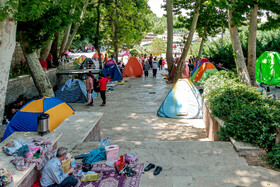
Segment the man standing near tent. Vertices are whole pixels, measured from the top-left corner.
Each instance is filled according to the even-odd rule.
[[[106,86],[108,81],[107,77],[106,79],[102,73],[100,76],[99,84],[100,86],[100,94],[103,101],[103,103],[99,106],[106,106],[106,92],[107,88]]]
[[[157,56],[156,58],[155,56],[153,63],[152,62],[153,72],[153,77],[156,77],[158,66]]]
[[[92,93],[93,89],[93,80],[90,73],[87,74],[86,85],[87,93],[88,101],[88,105],[86,106],[93,106],[93,101],[91,93]]]

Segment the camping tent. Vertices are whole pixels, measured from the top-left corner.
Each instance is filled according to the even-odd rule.
[[[266,84],[271,85],[280,85],[280,54],[277,52],[265,52],[257,59],[256,64],[256,80],[257,82]]]
[[[108,73],[110,76],[112,81],[122,81],[123,77],[115,61],[114,60],[110,60],[106,62],[103,69],[102,70],[102,74],[106,77]]]
[[[56,97],[61,99],[68,103],[75,103],[75,102],[79,103],[83,103],[87,102],[87,95],[86,84],[82,81],[78,79],[68,79],[65,84],[60,87],[55,93],[55,95]],[[97,96],[97,93],[93,91],[92,93],[92,97],[93,101]]]
[[[122,74],[124,78],[125,77],[141,77],[143,74],[143,68],[141,64],[139,62],[136,57],[131,57],[125,67]]]
[[[214,65],[210,62],[206,62],[202,64],[195,72],[192,76],[190,80],[195,84],[198,85],[204,80],[205,80],[211,75],[217,72],[218,71]]]
[[[42,98],[37,100],[33,100],[24,106],[18,111],[16,113],[8,125],[4,134],[3,139],[4,140],[16,131],[33,132],[37,132],[37,117],[41,114],[45,113],[50,115],[49,116],[50,132],[51,132],[59,126],[68,116],[73,115],[74,115],[74,110],[71,106],[60,99],[55,97],[44,97]]]
[[[211,62],[206,58],[201,58],[198,63],[197,62],[192,72],[193,75],[198,68],[199,70],[199,68],[202,64],[206,62]]]
[[[168,79],[169,80],[173,80],[173,78],[175,74],[177,67],[178,61],[179,63],[179,59],[180,58],[176,59],[172,66]],[[182,70],[182,74],[180,78],[190,78],[188,63],[186,61],[185,63]]]
[[[189,79],[179,79],[177,82],[168,94],[159,109],[157,113],[157,115],[161,117],[178,118],[201,118],[202,116],[202,101],[201,96],[198,90],[197,89]]]
[[[92,60],[92,59],[86,57],[86,56],[83,56],[79,57],[79,58],[75,60],[73,64],[76,69],[81,69],[79,68],[87,67],[85,68],[93,66],[93,69],[95,69],[95,65],[93,61]]]
[[[99,56],[97,52],[93,54],[95,55],[92,56],[92,59],[97,58],[95,59],[99,59]],[[102,52],[101,54],[101,58],[103,61],[105,57],[104,56]]]

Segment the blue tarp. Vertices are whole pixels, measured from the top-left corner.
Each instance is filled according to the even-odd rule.
[[[106,66],[102,69],[102,73],[106,78],[108,73],[109,74],[111,78],[112,81],[122,81],[123,79],[123,77],[116,63],[113,63],[108,61],[105,65]]]
[[[87,102],[87,95],[86,84],[82,81],[78,79],[69,79],[68,81],[55,92],[55,96],[67,102],[68,103],[75,103],[75,102],[79,103],[83,103]],[[93,101],[97,96],[97,94],[94,90],[92,93],[92,97]]]
[[[202,101],[200,93],[189,79],[179,79],[175,85],[170,91],[163,102],[159,109],[157,113],[159,117],[180,118],[201,118],[202,116]]]

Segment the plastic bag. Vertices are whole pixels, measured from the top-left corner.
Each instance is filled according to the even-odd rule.
[[[25,142],[24,142],[20,140],[15,140],[11,142],[10,142],[5,145],[4,145],[3,149],[5,153],[11,156],[14,155],[18,154],[18,151],[24,146],[23,150],[20,151],[20,154],[26,154],[26,149],[27,151],[28,147]]]

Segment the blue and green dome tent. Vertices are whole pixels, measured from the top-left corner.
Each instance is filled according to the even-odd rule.
[[[178,118],[202,118],[202,100],[201,96],[199,92],[192,82],[188,79],[179,79],[172,89],[170,91],[163,102],[159,109],[157,113],[157,115],[161,117]]]

